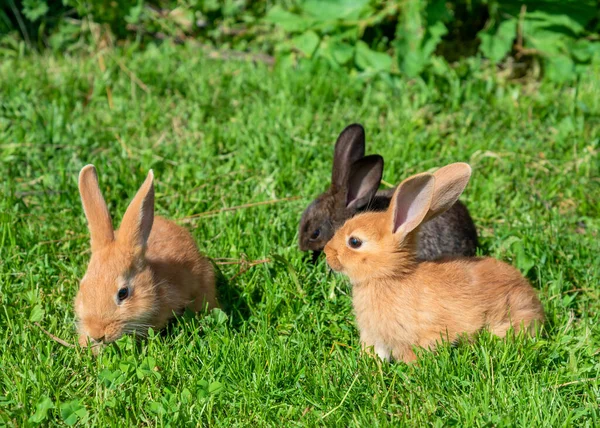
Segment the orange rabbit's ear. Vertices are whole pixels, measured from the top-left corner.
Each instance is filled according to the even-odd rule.
[[[79,189],[84,210],[88,223],[91,239],[91,250],[93,252],[105,246],[114,240],[114,233],[109,212],[99,187],[97,175],[95,167],[91,164],[85,166],[81,171],[79,175]]]
[[[471,167],[465,163],[453,163],[438,169],[433,175],[435,178],[435,187],[431,206],[425,220],[425,222],[443,213],[454,205],[464,190],[469,181],[471,174]]]
[[[119,242],[134,250],[137,254],[142,253],[145,248],[152,228],[154,217],[154,200],[153,171],[150,170],[146,179],[130,204],[125,213],[119,230],[118,237]]]
[[[399,239],[403,239],[421,224],[429,210],[434,192],[435,180],[433,175],[426,173],[422,173],[405,179],[397,188],[392,198],[389,210],[392,218],[392,231]]]

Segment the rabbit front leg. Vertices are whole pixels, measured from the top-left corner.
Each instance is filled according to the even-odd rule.
[[[389,362],[391,360],[392,352],[391,348],[387,346],[384,342],[361,332],[361,346],[363,351],[373,357],[377,355],[381,360]]]
[[[412,346],[408,345],[399,345],[394,348],[392,352],[392,356],[395,361],[402,361],[405,363],[411,363],[417,360],[417,357],[412,348]]]

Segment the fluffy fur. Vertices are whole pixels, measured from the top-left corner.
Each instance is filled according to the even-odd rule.
[[[161,217],[154,217],[154,199],[153,174],[151,170],[146,180],[127,209],[119,230],[113,231],[109,213],[99,188],[95,169],[91,164],[82,169],[79,179],[79,188],[91,236],[92,255],[75,300],[75,310],[78,320],[80,346],[86,346],[90,342],[96,351],[99,344],[112,342],[125,334],[135,332],[143,336],[149,327],[160,329],[172,318],[174,312],[181,312],[187,307],[194,311],[217,307],[214,271],[209,261],[201,256],[191,235],[183,228]],[[124,299],[119,299],[118,294],[120,289],[126,289],[128,296]]]
[[[301,251],[312,251],[315,259],[346,220],[361,212],[370,211],[383,211],[388,208],[394,190],[379,190],[384,164],[383,158],[378,155],[365,156],[365,133],[362,125],[354,124],[344,129],[338,138],[335,147],[331,186],[308,206],[302,215],[299,227],[299,247]],[[424,225],[418,233],[417,258],[424,260],[432,260],[445,256],[474,256],[478,243],[476,227],[465,205],[458,201],[444,213]]]
[[[439,340],[456,341],[462,334],[471,335],[487,327],[495,335],[504,337],[511,326],[534,333],[536,324],[544,323],[543,309],[534,290],[518,270],[507,264],[491,258],[451,258],[434,261],[418,261],[416,254],[418,229],[422,222],[430,220],[453,204],[462,192],[470,175],[470,167],[466,164],[452,164],[440,170],[437,175],[421,174],[409,178],[398,186],[388,210],[384,212],[361,214],[347,221],[325,248],[327,261],[331,268],[348,276],[353,284],[353,303],[362,345],[386,360],[393,359],[408,362],[415,360],[413,346],[434,350]],[[362,242],[359,248],[353,248],[351,238],[356,238]]]

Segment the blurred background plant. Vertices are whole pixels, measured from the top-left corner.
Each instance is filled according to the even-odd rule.
[[[273,56],[279,64],[290,66],[306,61],[324,62],[362,76],[378,75],[388,79],[400,76],[427,78],[446,75],[450,70],[460,77],[475,70],[493,70],[497,75],[512,79],[546,79],[557,82],[571,81],[600,61],[600,2],[596,0],[542,0],[525,2],[514,0],[408,0],[394,1],[372,0],[97,0],[4,0],[0,12],[0,55],[21,55],[32,49],[68,52],[83,49],[96,49],[103,43],[144,45],[168,40],[178,43],[196,43],[207,49],[239,51]]]

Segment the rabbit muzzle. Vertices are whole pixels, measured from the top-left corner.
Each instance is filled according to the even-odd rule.
[[[343,271],[343,267],[339,260],[337,251],[332,248],[331,246],[327,245],[326,244],[324,251],[326,256],[326,260],[328,264],[331,269],[337,272]]]

